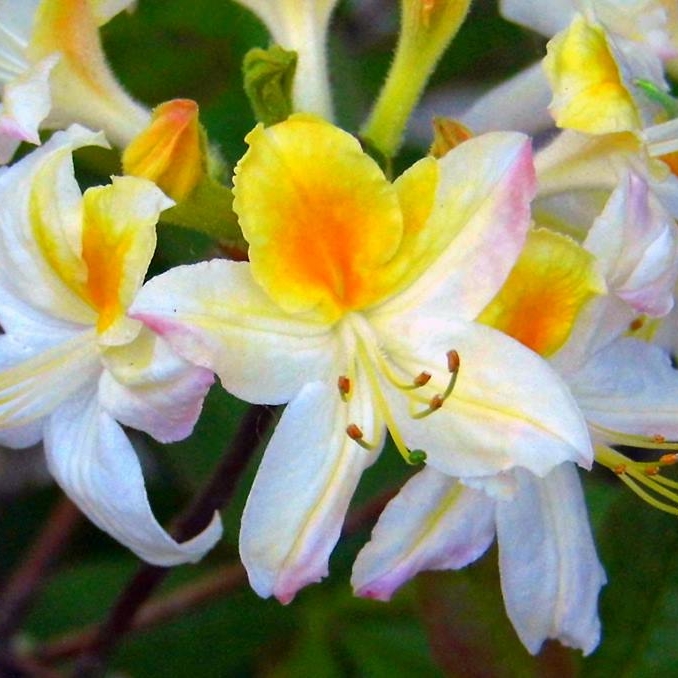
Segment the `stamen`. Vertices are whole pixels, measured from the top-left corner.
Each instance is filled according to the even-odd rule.
[[[421,419],[431,414],[442,407],[445,401],[451,394],[455,386],[459,372],[460,366],[460,358],[457,350],[451,350],[446,353],[448,370],[451,376],[445,391],[441,394],[434,395],[430,400],[427,408],[419,412],[413,413],[411,416],[416,419]]]
[[[338,377],[337,385],[340,395],[343,401],[347,402],[351,389],[351,381],[346,375],[342,375]]]
[[[347,426],[346,431],[347,435],[360,446],[369,451],[375,451],[376,446],[367,442],[363,438],[363,433],[359,426],[354,423],[352,423]]]
[[[657,462],[637,462],[628,458],[616,450],[606,445],[596,445],[595,450],[596,461],[610,469],[637,495],[654,507],[671,514],[678,515],[678,482],[661,476],[662,468],[678,463],[678,453],[668,454],[663,455]],[[654,443],[656,445],[665,443]]]

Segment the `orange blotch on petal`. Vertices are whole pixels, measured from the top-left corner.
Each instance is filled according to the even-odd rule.
[[[578,314],[587,301],[604,290],[604,285],[595,271],[593,256],[569,238],[546,230],[537,230],[530,233],[523,251],[502,289],[480,315],[478,321],[502,331],[536,352],[546,357],[557,351],[568,338]]]
[[[403,230],[401,210],[396,192],[373,160],[365,154],[352,136],[322,120],[308,115],[297,115],[284,122],[265,129],[259,126],[248,135],[249,150],[238,165],[234,182],[234,207],[248,243],[253,275],[270,296],[287,312],[317,311],[326,320],[335,320],[345,312],[369,306],[387,295],[393,287],[395,274],[388,266],[400,246]]]

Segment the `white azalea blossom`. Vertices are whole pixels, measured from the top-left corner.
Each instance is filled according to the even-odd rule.
[[[525,242],[533,184],[529,143],[521,134],[497,134],[470,140],[438,161],[428,158],[418,162],[392,185],[351,136],[318,119],[300,115],[266,129],[258,127],[248,137],[250,148],[236,169],[235,207],[250,248],[250,264],[218,260],[172,270],[146,283],[131,310],[189,360],[216,371],[225,387],[240,398],[261,403],[289,403],[264,455],[243,516],[240,546],[252,586],[259,594],[289,601],[299,588],[326,575],[328,556],[338,537],[343,517],[362,471],[376,460],[387,429],[406,460],[422,460],[442,473],[492,482],[497,474],[521,466],[541,476],[566,460],[589,466],[592,452],[584,423],[567,390],[539,357],[503,334],[473,321],[503,282]]]
[[[141,285],[155,247],[155,226],[159,213],[172,203],[149,181],[130,177],[115,177],[111,185],[88,189],[82,196],[73,175],[71,151],[86,144],[102,144],[102,137],[76,126],[55,134],[49,142],[0,174],[0,374],[0,444],[22,448],[43,440],[48,467],[58,484],[93,522],[150,563],[170,565],[199,559],[219,538],[222,529],[217,515],[203,532],[186,543],[176,543],[154,519],[146,494],[140,463],[120,424],[146,431],[161,441],[179,440],[190,433],[213,377],[209,371],[191,365],[173,353],[164,341],[124,313]]]

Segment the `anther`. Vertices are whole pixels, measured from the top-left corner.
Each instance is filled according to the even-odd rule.
[[[419,387],[426,385],[430,380],[432,375],[426,371],[422,371],[421,373],[414,378],[413,382],[414,386]]]
[[[343,375],[338,377],[337,386],[342,400],[346,401],[351,389],[351,384],[350,379],[346,376]]]
[[[459,371],[460,365],[460,358],[458,352],[455,350],[449,350],[446,355],[447,356],[448,370],[450,373],[455,374]]]
[[[666,438],[662,435],[660,434],[656,434],[652,436],[653,443],[654,442],[660,444],[666,442]]]
[[[644,471],[645,475],[650,476],[654,476],[659,475],[660,471],[660,467],[658,466],[651,466],[644,469]]]
[[[614,473],[618,475],[622,475],[625,474],[626,470],[626,464],[619,464],[612,469]]]
[[[359,426],[354,423],[352,423],[347,426],[346,431],[347,435],[360,446],[367,450],[372,451],[375,449],[375,446],[367,442],[363,438],[363,433]]]
[[[347,435],[352,439],[357,441],[363,439],[363,432],[356,424],[352,423],[347,426],[346,431]]]
[[[678,463],[678,453],[673,453],[671,454],[666,454],[660,457],[659,462],[662,466],[674,465],[674,464]]]
[[[643,327],[644,323],[644,318],[640,317],[635,319],[629,324],[629,331],[634,332],[639,330]]]

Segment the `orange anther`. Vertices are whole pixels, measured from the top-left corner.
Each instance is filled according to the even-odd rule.
[[[644,471],[644,473],[648,476],[655,476],[659,474],[660,472],[660,467],[658,466],[650,466],[652,467],[647,467]]]
[[[426,371],[422,371],[420,374],[415,377],[413,381],[414,385],[418,387],[422,386],[426,384],[430,381],[432,375]]]
[[[636,331],[640,330],[643,326],[645,321],[642,317],[641,317],[634,319],[629,325],[629,330],[633,332]]]
[[[652,440],[656,443],[663,443],[667,440],[666,439],[663,435],[659,434],[656,434],[652,436]]]
[[[353,440],[361,440],[363,437],[363,432],[356,424],[352,423],[347,426],[346,431],[347,435]]]
[[[623,475],[626,471],[626,465],[624,464],[619,464],[612,469],[615,474],[619,475]]]
[[[448,370],[450,373],[455,374],[459,371],[460,365],[460,358],[458,352],[455,350],[449,350],[446,355],[447,356]]]
[[[340,393],[342,397],[346,396],[350,393],[351,385],[350,379],[346,376],[343,375],[338,377],[337,385]]]
[[[439,394],[435,394],[431,399],[429,403],[429,407],[432,412],[441,408],[444,402],[443,397]]]
[[[660,464],[665,466],[668,465],[672,465],[678,463],[678,453],[674,453],[670,454],[667,454],[660,457],[659,462]]]

